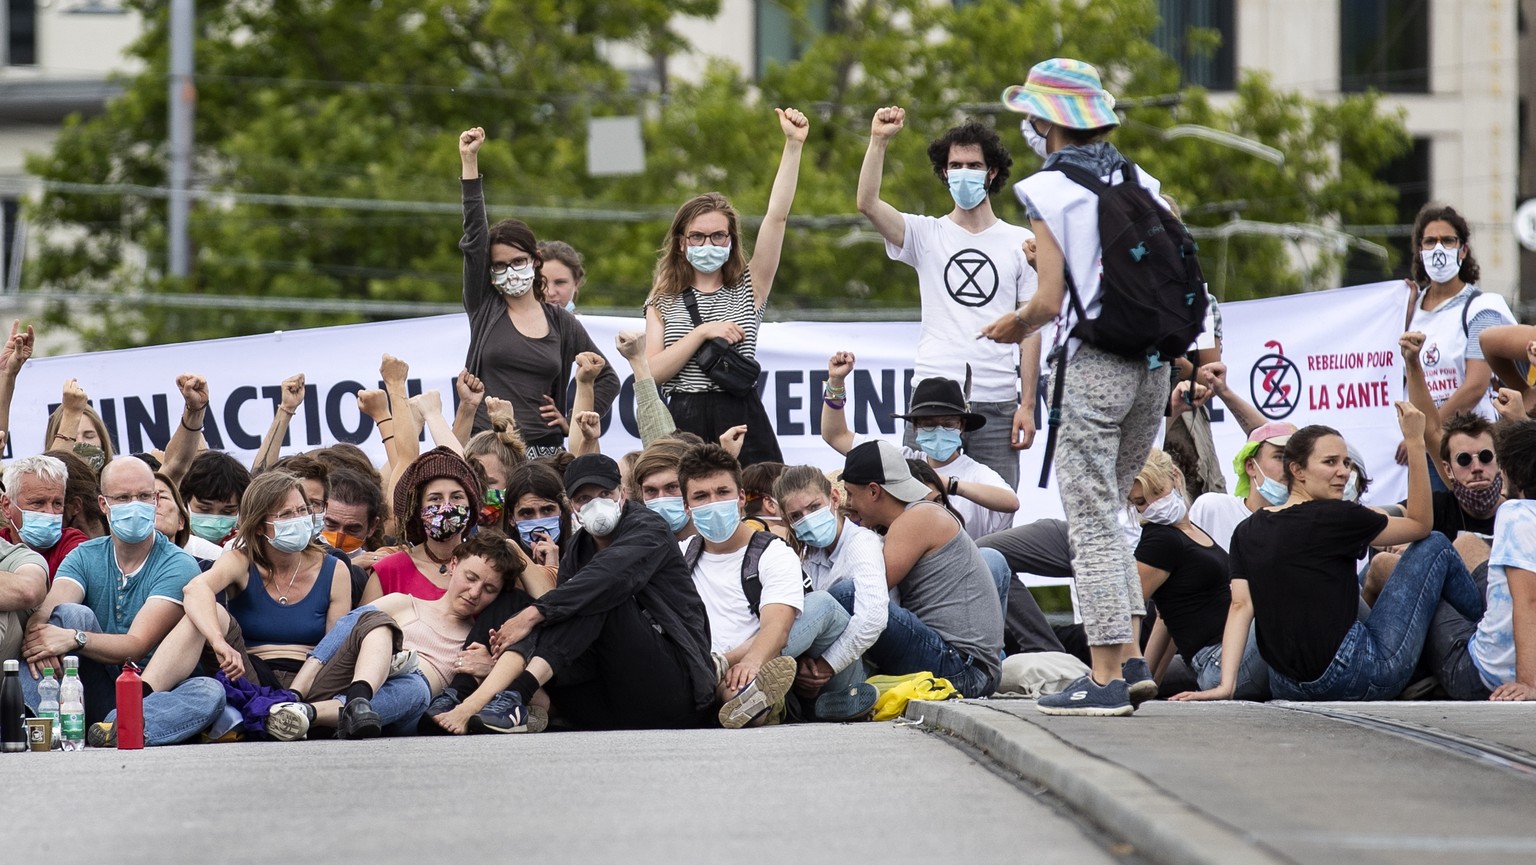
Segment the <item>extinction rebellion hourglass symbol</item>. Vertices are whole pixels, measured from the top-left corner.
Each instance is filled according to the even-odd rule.
[[[1282,345],[1277,341],[1267,341],[1264,346],[1273,352],[1262,356],[1255,362],[1250,375],[1250,391],[1253,403],[1263,415],[1271,420],[1281,420],[1294,412],[1301,392],[1301,380],[1299,369],[1294,362],[1284,356]]]

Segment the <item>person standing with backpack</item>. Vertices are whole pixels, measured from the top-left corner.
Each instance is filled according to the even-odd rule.
[[[1203,283],[1188,235],[1159,197],[1160,182],[1134,167],[1103,137],[1120,123],[1095,67],[1081,61],[1057,58],[1034,65],[1024,85],[1011,87],[1002,95],[1005,106],[1026,115],[1020,129],[1033,150],[1045,160],[1043,169],[1015,185],[1036,234],[1038,290],[1028,304],[988,325],[978,336],[1001,342],[1019,342],[1054,320],[1051,427],[1045,457],[1047,472],[1059,434],[1058,483],[1063,495],[1078,595],[1092,661],[1092,672],[1060,693],[1041,698],[1037,706],[1047,714],[1126,715],[1157,690],[1139,650],[1138,632],[1145,605],[1134,557],[1115,519],[1150,451],[1171,390],[1170,360],[1184,351],[1198,334],[1206,305]]]

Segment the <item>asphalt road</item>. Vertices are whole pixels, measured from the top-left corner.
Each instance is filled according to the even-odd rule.
[[[1012,863],[1090,865],[1126,861],[1076,821],[936,734],[891,724],[864,723],[723,731],[540,734],[494,737],[194,745],[139,751],[0,755],[0,804],[8,818],[0,861],[11,863],[358,863],[761,863]]]

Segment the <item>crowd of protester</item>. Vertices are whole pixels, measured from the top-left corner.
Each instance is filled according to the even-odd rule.
[[[145,738],[150,745],[209,740],[725,726],[868,719],[880,695],[870,676],[938,675],[968,699],[1018,691],[1058,714],[1127,714],[1146,699],[1393,699],[1411,693],[1470,701],[1536,698],[1536,425],[1535,328],[1518,324],[1500,299],[1478,291],[1468,224],[1450,206],[1429,205],[1413,227],[1414,277],[1401,343],[1408,400],[1397,404],[1409,493],[1396,507],[1360,504],[1370,479],[1347,430],[1269,422],[1227,385],[1214,302],[1203,336],[1177,364],[1129,362],[1064,334],[1072,316],[1063,289],[1097,253],[1067,186],[1044,171],[1018,183],[1032,227],[1008,226],[990,208],[1013,163],[997,132],[969,121],[933,141],[927,154],[956,206],[941,218],[900,212],[880,198],[880,170],[906,116],[894,105],[877,110],[858,188],[859,208],[884,237],[889,255],[917,270],[924,312],[903,445],[854,434],[844,417],[853,353],[830,355],[819,428],[836,470],[785,465],[758,395],[735,385],[752,356],[776,270],[809,121],[794,109],[778,111],[786,146],[750,260],[731,204],[715,192],[685,202],[661,245],[643,333],[622,333],[615,347],[632,365],[642,450],[606,455],[600,425],[619,391],[617,377],[573,310],[586,273],[582,255],[513,218],[488,226],[477,161],[483,130],[462,132],[464,303],[472,332],[452,418],[437,391],[408,396],[406,362],[383,354],[380,389],[357,393],[387,458],[381,466],[348,443],[280,456],[288,426],[304,403],[304,375],[284,379],[272,424],[249,466],[203,440],[210,385],[194,372],[177,378],[184,412],[162,452],[122,454],[78,381],[65,381],[40,454],[15,456],[0,475],[0,657],[22,659],[25,701],[36,709],[39,681],[78,656],[91,745],[114,743],[115,676],[126,661],[143,665]],[[1036,153],[1107,176],[1134,171],[1104,138],[1118,121],[1092,67],[1056,59],[1005,95]],[[1072,356],[1056,462],[1067,518],[1016,525],[1019,450],[1033,444],[1041,330],[1054,321],[1061,353]],[[1074,578],[1083,624],[1051,624],[1016,574]],[[35,330],[15,323],[0,355],[0,420],[8,427],[13,388],[34,348]],[[981,304],[946,283],[945,265],[962,252],[987,260],[999,289]],[[1249,435],[1236,455],[1217,454],[1206,413],[1219,399]],[[1229,458],[1238,482],[1230,495],[1216,462]]]

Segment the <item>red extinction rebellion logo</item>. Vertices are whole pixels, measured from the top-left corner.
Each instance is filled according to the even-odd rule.
[[[1281,343],[1272,340],[1264,344],[1272,352],[1262,356],[1255,362],[1250,375],[1250,391],[1253,403],[1263,415],[1271,420],[1280,420],[1292,414],[1297,406],[1301,392],[1301,378],[1299,369],[1293,361],[1285,357]]]

